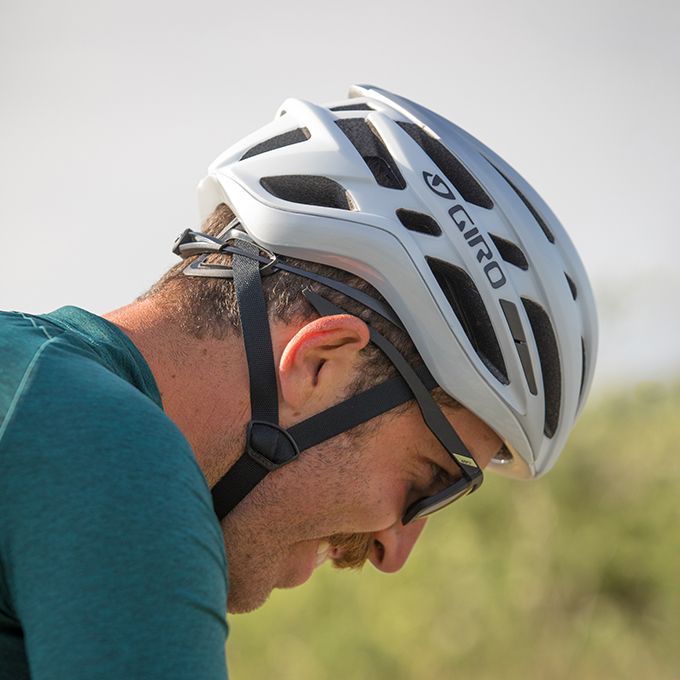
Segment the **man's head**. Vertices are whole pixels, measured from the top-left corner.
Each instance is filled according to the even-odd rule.
[[[318,446],[291,465],[264,480],[222,521],[230,565],[230,612],[247,611],[259,606],[274,587],[289,587],[307,580],[313,568],[327,558],[340,568],[359,568],[368,559],[380,570],[394,572],[403,565],[423,527],[424,519],[404,527],[400,521],[406,508],[421,497],[438,491],[459,472],[423,421],[416,405],[409,401]],[[277,368],[281,425],[288,427],[393,377],[398,373],[386,356],[370,341],[369,326],[384,333],[412,365],[421,361],[408,335],[376,313],[321,283],[306,281],[296,274],[282,272],[263,279]],[[203,279],[185,276],[186,261],[172,268],[141,299],[165,310],[197,344],[207,338],[233,346],[244,343],[234,285],[230,279]],[[432,392],[483,467],[501,448],[500,440],[491,429],[438,387]],[[202,466],[214,480],[224,473],[229,444],[224,441],[225,434],[216,427],[200,447]],[[332,267],[287,259],[310,272],[338,280],[380,299],[378,291],[360,278]],[[353,313],[321,318],[301,292],[311,286]],[[213,236],[222,234],[235,217],[229,208],[221,203],[203,224],[203,233]],[[218,254],[208,259],[212,265],[230,265],[232,256]],[[241,439],[235,449],[244,448]]]
[[[274,123],[232,147],[213,164],[200,189],[205,233],[184,232],[174,250],[186,259],[154,287],[147,298],[174,311],[184,333],[197,339],[227,339],[245,347],[251,425],[238,444],[245,453],[212,488],[217,513],[222,520],[230,556],[231,610],[245,610],[258,605],[273,587],[294,585],[306,579],[317,558],[328,552],[340,563],[359,563],[366,557],[385,571],[400,568],[422,528],[421,517],[478,487],[486,463],[514,477],[537,477],[552,466],[584,401],[593,374],[596,330],[592,293],[576,251],[555,216],[519,174],[486,147],[449,122],[414,103],[381,90],[364,86],[352,89],[355,98],[327,108],[289,99]],[[209,471],[211,485],[220,476]]]
[[[425,425],[416,406],[411,407],[378,417],[368,432],[358,436],[341,435],[307,452],[297,461],[264,480],[222,523],[230,562],[230,612],[248,611],[263,604],[272,588],[293,587],[305,582],[320,563],[328,557],[338,566],[358,568],[368,559],[376,569],[386,572],[395,572],[404,565],[426,522],[426,517],[403,525],[402,516],[408,505],[422,496],[432,494],[448,483],[447,476],[460,474],[441,446]],[[445,409],[446,413],[483,468],[502,445],[498,436],[466,409]]]
[[[370,85],[352,86],[349,99],[324,106],[290,98],[281,106],[273,122],[233,145],[216,159],[199,188],[199,202],[204,219],[222,202],[230,206],[243,229],[254,242],[274,255],[328,265],[356,275],[373,286],[388,303],[439,386],[496,430],[515,454],[491,466],[511,477],[534,478],[553,466],[584,403],[593,376],[597,339],[596,311],[588,277],[569,236],[545,202],[512,167],[485,145],[441,116],[409,100]]]

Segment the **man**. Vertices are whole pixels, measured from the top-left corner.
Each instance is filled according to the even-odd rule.
[[[185,230],[173,248],[183,259],[140,299],[101,318],[72,307],[41,316],[4,314],[1,323],[0,424],[0,678],[225,678],[226,611],[245,612],[262,605],[273,588],[299,586],[327,558],[342,566],[360,566],[367,559],[380,570],[395,571],[404,564],[430,513],[479,488],[486,465],[512,477],[535,478],[553,465],[584,402],[594,370],[596,322],[591,290],[580,260],[558,220],[525,181],[497,155],[451,123],[415,103],[371,86],[356,86],[348,100],[326,107],[288,99],[274,122],[230,148],[211,167],[199,189],[204,231]]]

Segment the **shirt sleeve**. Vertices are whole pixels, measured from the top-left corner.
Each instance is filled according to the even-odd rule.
[[[225,653],[227,584],[223,538],[211,506],[209,492],[187,442],[157,406],[131,386],[113,376],[86,372],[76,380],[48,368],[49,358],[45,356],[22,395],[0,443],[0,553],[9,600],[23,633],[32,680],[103,680],[124,678],[224,680],[227,676]]]

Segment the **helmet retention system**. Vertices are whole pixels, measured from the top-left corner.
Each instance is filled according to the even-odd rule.
[[[216,513],[221,520],[266,474],[297,458],[300,452],[414,398],[425,421],[461,471],[459,480],[446,490],[409,506],[402,522],[423,516],[478,488],[483,478],[479,467],[429,393],[437,385],[494,429],[506,444],[505,455],[492,460],[489,468],[516,478],[535,478],[553,466],[585,401],[593,376],[597,343],[597,320],[591,287],[579,257],[562,225],[532,187],[506,162],[472,136],[439,115],[411,101],[374,86],[352,86],[349,99],[325,107],[293,99],[285,101],[274,121],[220,154],[199,186],[200,215],[205,218],[221,203],[226,203],[237,218],[218,239],[188,229],[175,241],[174,252],[184,258],[199,255],[183,272],[188,275],[234,279],[249,370],[251,413],[245,452],[212,490]],[[425,363],[412,367],[386,338],[370,327],[371,339],[391,361],[399,375],[286,430],[279,426],[276,376],[261,278],[283,270],[320,282],[365,305],[408,333]],[[285,257],[321,263],[358,275],[378,290],[389,306],[355,288],[286,263]],[[321,316],[346,312],[308,288],[303,295]],[[231,267],[206,263],[207,256],[218,252],[233,254]]]

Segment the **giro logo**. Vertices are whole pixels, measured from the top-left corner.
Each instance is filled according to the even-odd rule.
[[[423,176],[429,188],[435,193],[441,197],[452,200],[456,200],[454,194],[441,177],[427,172],[423,172]]]
[[[480,265],[484,262],[483,270],[492,288],[496,289],[502,287],[507,280],[499,264],[495,261],[493,253],[484,238],[480,233],[473,220],[462,205],[458,202],[452,190],[441,177],[427,172],[423,172],[423,177],[429,189],[438,196],[455,203],[448,210],[449,216],[463,236],[469,247],[476,248],[476,258]]]

